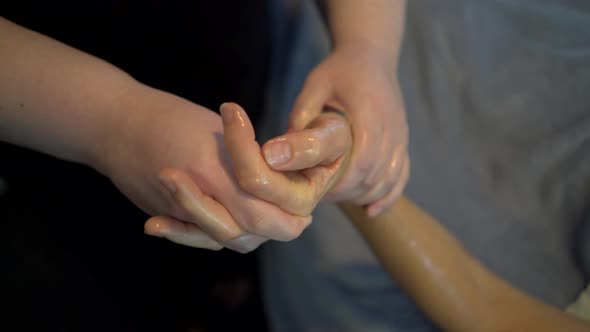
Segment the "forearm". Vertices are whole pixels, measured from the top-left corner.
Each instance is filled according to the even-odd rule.
[[[335,48],[344,47],[351,45],[363,45],[367,47],[378,49],[397,63],[403,35],[405,12],[405,0],[322,0],[321,3],[325,6],[333,43]]]
[[[122,71],[107,63],[42,35],[31,31],[0,18],[0,140],[34,149],[67,160],[88,164],[95,163],[94,159],[108,143],[109,129],[119,116],[121,100],[128,92],[139,84]]]
[[[400,284],[426,313],[444,329],[450,331],[573,331],[588,331],[588,326],[582,322],[567,315],[526,295],[508,284],[487,270],[474,258],[433,218],[403,197],[394,207],[372,220],[367,219],[360,208],[349,206],[342,206],[345,210],[391,276]]]

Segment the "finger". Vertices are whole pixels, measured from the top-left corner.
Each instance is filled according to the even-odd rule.
[[[248,205],[240,207],[235,216],[236,220],[240,220],[240,224],[246,232],[252,234],[265,238],[280,241],[290,241],[298,237],[312,222],[312,215],[302,216],[294,215],[286,212],[274,204],[263,201],[254,198]]]
[[[353,146],[350,159],[350,166],[340,181],[327,196],[328,199],[339,201],[354,201],[359,197],[365,195],[370,191],[375,189],[384,174],[388,170],[389,166],[386,158],[376,158],[376,156],[384,156],[390,154],[394,146],[402,144],[395,138],[397,134],[390,130],[386,130],[386,123],[392,119],[382,119],[376,122],[374,117],[367,116],[366,113],[373,111],[379,106],[360,98],[351,104],[348,113],[352,126],[353,140]]]
[[[255,140],[253,127],[245,111],[235,103],[225,103],[220,107],[224,128],[224,137],[225,145],[230,157],[239,184],[242,189],[259,198],[277,205],[287,212],[301,216],[309,215],[311,209],[310,184],[306,177],[296,173],[284,173],[275,171],[270,168],[262,156],[260,147]]]
[[[203,231],[216,240],[222,242],[237,238],[243,233],[241,229],[226,209],[214,199],[203,193],[195,183],[192,178],[182,171],[176,169],[168,168],[161,171],[158,178],[171,194],[175,202],[191,220],[185,220],[195,223]]]
[[[373,138],[374,141],[371,148],[364,149],[357,157],[364,161],[367,157],[369,159],[373,158],[373,162],[371,166],[367,165],[361,166],[367,170],[365,176],[361,181],[360,186],[364,191],[366,193],[374,188],[380,183],[381,183],[386,174],[391,172],[392,165],[392,161],[398,160],[403,154],[405,150],[405,145],[395,143],[393,135],[390,131],[386,131],[382,126],[382,132],[379,139]],[[397,162],[397,173],[399,174],[403,163]],[[370,149],[373,151],[365,151]],[[381,156],[377,158],[373,156]]]
[[[260,237],[255,235],[247,234],[221,244],[214,240],[192,223],[182,221],[171,217],[161,216],[149,218],[144,227],[145,233],[149,235],[165,238],[176,243],[193,247],[214,250],[221,250],[224,246],[230,249],[242,253],[247,253],[252,251],[268,240],[268,239]]]
[[[163,216],[157,216],[151,218],[145,223],[144,230],[146,234],[164,238],[176,243],[192,247],[213,250],[219,250],[223,248],[223,246],[213,239],[192,223],[184,222],[174,218]]]
[[[313,120],[319,116],[326,104],[326,102],[332,93],[331,83],[320,80],[312,73],[308,77],[305,82],[302,90],[295,101],[289,117],[289,128],[296,131],[305,129]]]
[[[342,156],[329,166],[318,166],[300,171],[303,173],[314,183],[314,187],[317,188],[314,194],[314,208],[319,203],[341,178],[346,168],[348,158],[348,154],[344,156]]]
[[[402,194],[409,180],[410,174],[410,168],[411,163],[409,158],[405,158],[405,160],[400,178],[400,179],[391,192],[382,198],[368,206],[364,209],[369,217],[373,218],[380,214],[392,206],[399,198]]]
[[[208,191],[218,193],[211,197],[224,206],[245,233],[257,235],[264,238],[281,241],[289,241],[299,236],[304,229],[311,223],[312,219],[311,215],[301,216],[289,213],[284,210],[277,205],[261,199],[245,191],[240,187],[230,164],[225,164],[229,161],[224,161],[224,164],[218,171],[219,179],[208,184]],[[221,145],[220,149],[225,149]],[[221,152],[226,155],[225,151]]]
[[[395,151],[391,157],[390,162],[386,164],[386,169],[372,180],[363,182],[363,187],[366,188],[367,192],[359,197],[352,200],[356,205],[366,205],[375,202],[393,190],[395,186],[400,180],[400,178],[407,154],[405,147],[399,146]]]
[[[339,201],[350,201],[363,194],[367,191],[366,186],[361,185],[363,181],[376,166],[382,162],[379,157],[383,145],[387,143],[383,134],[382,125],[379,121],[377,126],[368,122],[372,120],[366,114],[362,116],[364,110],[368,109],[366,105],[358,103],[351,106],[351,111],[346,112],[350,119],[353,140],[350,155],[350,164],[347,170],[344,174],[341,179],[327,196],[329,199]],[[364,129],[366,128],[372,128],[372,133]],[[373,138],[378,136],[378,140]],[[368,142],[372,142],[371,146]]]
[[[331,164],[350,150],[352,142],[352,138],[349,125],[343,117],[335,113],[330,112],[328,113],[323,113],[305,129],[300,131],[293,131],[267,142],[263,147],[263,152],[265,159],[269,166],[278,171],[295,171],[313,167],[317,165],[327,165]]]

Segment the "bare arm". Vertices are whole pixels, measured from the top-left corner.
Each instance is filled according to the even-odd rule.
[[[357,44],[381,50],[397,63],[403,33],[405,12],[405,0],[367,0],[363,1],[353,0],[324,0],[319,2],[325,7],[335,49],[349,45]]]
[[[331,33],[333,44],[333,51],[310,72],[292,108],[289,124],[290,132],[266,143],[263,148],[266,160],[273,169],[281,171],[294,171],[315,166],[327,159],[326,151],[297,150],[297,138],[291,134],[306,128],[326,107],[344,112],[350,121],[353,132],[353,144],[350,165],[341,179],[326,195],[326,199],[338,202],[349,202],[364,206],[369,215],[374,216],[393,204],[402,192],[409,177],[408,130],[403,102],[397,78],[398,57],[402,39],[405,13],[405,0],[326,0],[320,2],[324,7]]]
[[[101,60],[72,48],[50,38],[26,29],[0,17],[0,140],[38,150],[68,160],[88,164],[95,163],[100,150],[110,145],[108,128],[113,128],[113,124],[123,118],[118,107],[121,102],[121,97],[140,85],[124,72]]]
[[[450,331],[575,331],[590,331],[590,325],[539,301],[514,288],[485,268],[473,257],[433,218],[403,196],[394,206],[375,219],[368,219],[360,208],[348,205],[341,206],[367,241],[387,271],[409,294],[426,313],[445,330]]]
[[[442,327],[450,331],[588,331],[590,326],[515,289],[486,269],[461,246],[437,221],[403,197],[394,206],[375,219],[369,219],[360,208],[347,205],[342,206],[392,277],[404,287],[424,311]],[[375,0],[371,1],[345,0],[323,0],[325,6],[335,50],[353,45],[364,45],[370,48],[382,50],[396,67],[403,33],[404,0]]]
[[[216,250],[224,246],[240,252],[250,251],[269,239],[288,240],[298,236],[311,220],[311,216],[304,213],[292,215],[274,204],[248,195],[240,188],[232,171],[227,150],[219,138],[224,138],[221,117],[210,110],[168,93],[151,88],[138,82],[121,70],[101,60],[0,18],[0,140],[37,150],[63,159],[89,165],[107,176],[134,204],[151,215],[160,215],[175,221],[166,228],[157,223],[148,223],[145,230],[150,234],[165,237],[179,243]],[[116,228],[118,217],[104,222]],[[195,236],[189,240],[183,231]],[[184,180],[181,187],[177,181]]]

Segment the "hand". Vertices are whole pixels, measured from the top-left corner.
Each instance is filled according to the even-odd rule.
[[[328,194],[327,198],[336,201],[345,201],[366,206],[366,211],[372,218],[392,205],[401,194],[409,177],[409,160],[407,151],[408,131],[403,104],[396,76],[395,60],[376,49],[363,45],[347,45],[337,49],[312,71],[295,103],[290,118],[290,129],[288,133],[272,140],[264,146],[264,152],[267,163],[275,170],[290,171],[312,167],[324,160],[331,152],[327,149],[319,150],[301,141],[297,132],[303,129],[327,107],[343,111],[351,123],[353,135],[353,148],[350,165],[343,177]]]
[[[322,142],[333,142],[330,150],[332,154],[330,160],[311,169],[294,172],[277,172],[269,168],[262,156],[260,147],[255,140],[253,128],[244,110],[235,103],[227,103],[221,106],[221,111],[224,128],[224,139],[226,148],[232,161],[233,169],[240,187],[249,193],[269,202],[292,214],[303,216],[308,216],[323,196],[340,177],[348,159],[348,152],[351,146],[351,138],[349,126],[341,116],[335,113],[326,113],[319,117],[310,124],[310,128],[299,133],[301,137],[305,136],[313,140],[318,137],[323,137]],[[148,222],[149,229],[175,229],[175,238],[181,238],[183,243],[189,244],[193,242],[198,243],[202,237],[202,231],[187,229],[191,225],[169,217],[157,217]],[[181,206],[195,204],[202,199],[196,195],[193,197],[179,198],[177,203]],[[176,184],[180,186],[190,186],[192,180],[186,176],[176,178]],[[207,207],[203,206],[203,213],[207,213]]]
[[[324,113],[309,124],[308,128],[297,133],[297,137],[301,139],[305,138],[305,142],[317,149],[325,149],[329,144],[329,152],[321,164],[313,168],[290,172],[273,171],[262,156],[260,145],[255,140],[255,135],[253,127],[245,111],[235,103],[227,103],[221,106],[221,111],[224,127],[225,144],[232,161],[233,168],[241,188],[253,195],[278,206],[289,213],[302,216],[310,215],[314,208],[324,195],[342,175],[341,167],[346,161],[352,138],[348,123],[338,113]]]
[[[228,152],[223,143],[223,128],[221,118],[216,114],[204,108],[172,95],[156,90],[144,87],[127,95],[121,112],[124,116],[112,120],[109,136],[110,141],[104,144],[105,158],[99,164],[97,168],[112,179],[116,186],[139,207],[151,215],[158,215],[146,223],[146,233],[166,238],[182,244],[211,249],[219,249],[224,246],[242,252],[251,251],[268,239],[286,241],[297,237],[311,221],[311,216],[290,214],[271,203],[261,200],[241,189],[233,172]]]

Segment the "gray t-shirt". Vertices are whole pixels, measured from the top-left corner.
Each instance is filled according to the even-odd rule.
[[[410,151],[413,172],[406,194],[438,219],[485,265],[517,287],[551,304],[563,307],[572,302],[588,281],[590,262],[590,114],[590,18],[590,1],[529,0],[525,1],[503,0],[408,0],[407,31],[400,68],[400,73],[411,132]],[[313,224],[300,239],[288,244],[270,244],[264,248],[262,258],[266,301],[273,327],[278,331],[430,331],[435,329],[382,271],[360,238],[334,206],[326,204],[318,207]],[[286,112],[308,70],[328,52],[325,36],[304,4],[305,28],[299,27],[300,44],[311,41],[323,47],[308,48],[308,54],[298,56],[308,61],[293,61],[300,69],[289,77],[292,86],[280,104]]]

